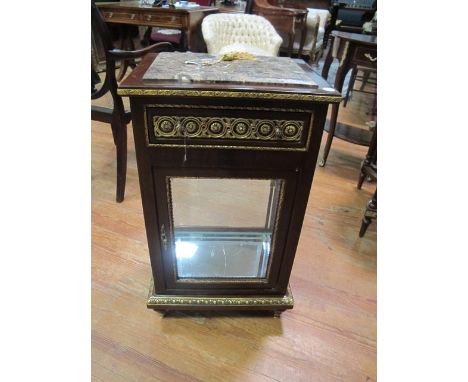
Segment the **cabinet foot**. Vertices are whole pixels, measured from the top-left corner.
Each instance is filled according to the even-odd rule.
[[[163,318],[167,316],[168,315],[168,311],[166,310],[153,309],[155,312],[159,314],[161,318]]]

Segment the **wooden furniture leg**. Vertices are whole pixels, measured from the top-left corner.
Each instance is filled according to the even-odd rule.
[[[361,189],[363,183],[366,176],[370,176],[372,178],[376,179],[377,175],[376,171],[377,157],[377,126],[375,126],[371,141],[369,147],[368,151],[364,160],[361,166],[361,168],[357,186],[357,189]]]
[[[360,89],[362,91],[367,83],[369,79],[370,75],[371,72],[368,70],[364,70],[363,72],[363,76]]]
[[[354,85],[357,74],[358,71],[356,67],[352,69],[352,72],[345,98],[344,97],[343,107],[346,107],[348,101],[350,97],[350,95],[354,87]]]
[[[288,45],[288,57],[292,57],[293,46],[295,37],[295,33],[288,33],[288,40],[289,38]]]
[[[115,142],[116,146],[117,172],[117,182],[116,201],[121,203],[124,199],[126,180],[127,158],[127,127],[123,120],[119,117],[115,125],[111,124],[113,131],[116,131],[116,138]]]
[[[332,51],[333,47],[333,41],[331,41],[328,48],[327,53],[321,75],[325,80],[327,80],[331,64],[333,61]],[[333,36],[332,35],[331,39],[334,40]]]
[[[322,158],[319,163],[319,167],[324,167],[326,163],[334,136],[339,108],[339,103],[332,104],[332,111],[329,123],[329,128],[327,140],[324,149]],[[345,67],[347,66],[341,65],[336,74],[335,85],[335,89],[341,92],[343,85],[343,83],[346,73]],[[323,71],[322,74],[323,77]]]
[[[369,201],[365,211],[361,226],[359,233],[359,237],[363,237],[368,227],[372,221],[373,218],[376,218],[377,210],[377,190],[376,190],[371,200]]]

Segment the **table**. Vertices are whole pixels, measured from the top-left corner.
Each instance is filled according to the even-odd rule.
[[[345,32],[333,31],[331,34],[332,41],[325,60],[322,72],[322,77],[327,79],[330,66],[334,58],[339,59],[339,67],[336,74],[334,85],[335,89],[341,92],[347,72],[358,65],[367,68],[376,70],[377,66],[377,40],[376,36],[365,35]],[[319,164],[322,168],[326,162],[334,136],[345,140],[352,143],[368,146],[371,139],[371,133],[365,130],[346,125],[341,123],[337,123],[339,104],[333,104],[329,125],[325,127],[328,132],[328,136],[323,155]]]
[[[187,53],[163,53],[153,65],[156,55],[147,55],[131,74],[119,86],[118,94],[130,97],[140,187],[153,279],[146,307],[156,310],[270,310],[278,313],[293,307],[294,301],[288,284],[312,183],[329,103],[341,102],[341,95],[301,60],[296,60],[300,74],[306,73],[316,83],[305,86],[270,83],[253,83],[251,78],[268,78],[271,72],[255,72],[250,61],[251,75],[248,82],[232,82],[232,77],[220,82],[207,82],[165,79],[158,66],[169,60],[176,66],[186,63]],[[204,67],[186,64],[189,68],[182,67],[181,73],[204,71]],[[271,60],[271,65],[280,71],[280,62]],[[220,68],[220,74],[230,69],[225,66]],[[222,61],[213,65],[233,65]],[[313,256],[314,251],[311,247],[309,255]]]
[[[130,1],[128,2],[108,2],[96,4],[102,13],[106,22],[111,23],[146,26],[151,27],[159,27],[175,29],[180,29],[182,33],[183,48],[187,50],[203,52],[207,50],[203,40],[201,30],[201,24],[204,17],[210,14],[219,12],[219,8],[202,6],[194,8],[173,8],[153,7],[144,5],[140,5],[139,1]]]

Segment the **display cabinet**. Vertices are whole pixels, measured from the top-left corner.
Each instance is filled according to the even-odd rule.
[[[214,68],[196,64],[182,70],[172,80],[159,75],[163,70],[154,67],[156,55],[149,55],[120,86],[119,94],[130,97],[135,145],[146,230],[153,277],[147,306],[156,310],[207,309],[240,309],[281,311],[293,307],[293,298],[288,284],[315,168],[328,106],[341,100],[341,96],[307,66],[285,57],[311,80],[308,85],[289,84],[287,78],[276,82],[271,73],[265,73],[259,59],[249,67],[247,76],[255,74],[256,80],[236,80],[240,72],[232,63],[221,64],[221,72],[236,71],[225,80],[207,81]],[[184,57],[178,64],[188,62],[181,53],[166,53],[173,64],[167,71],[177,70],[177,58]],[[269,65],[275,66],[277,58],[268,58]],[[307,255],[313,256],[313,247]],[[187,81],[188,72],[193,77]]]

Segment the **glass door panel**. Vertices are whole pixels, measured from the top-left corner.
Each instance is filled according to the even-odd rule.
[[[271,260],[271,250],[274,245],[275,231],[283,197],[283,179],[209,178],[169,177],[170,198],[176,267],[177,279],[210,278],[226,279],[247,278],[267,278]]]

